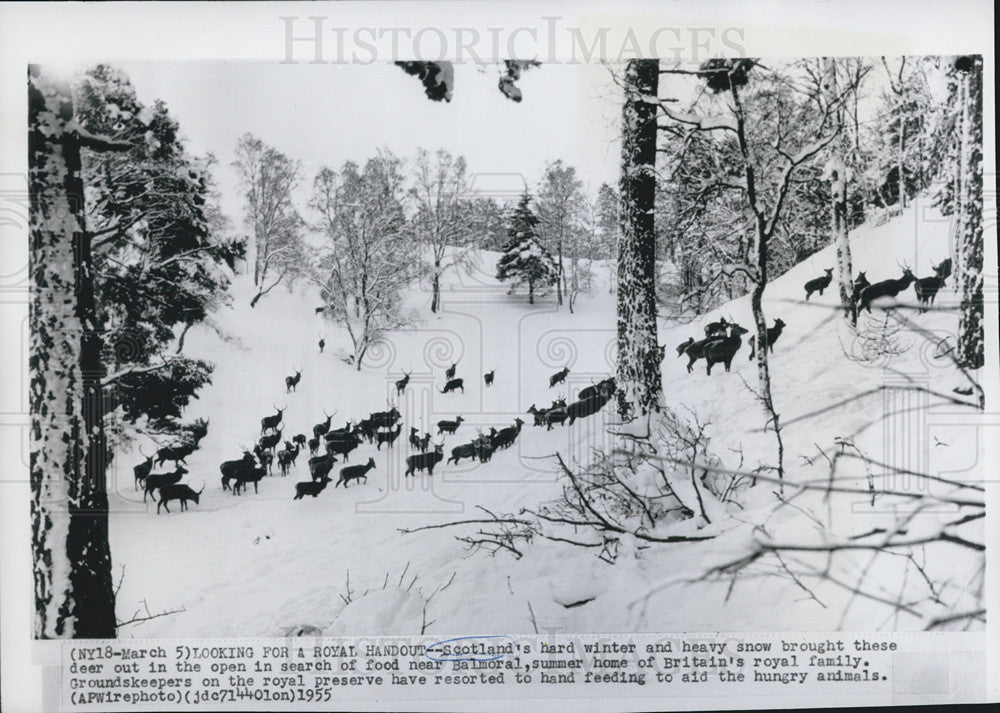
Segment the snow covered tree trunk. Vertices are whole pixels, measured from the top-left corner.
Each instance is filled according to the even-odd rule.
[[[663,409],[661,350],[658,345],[655,282],[656,238],[654,227],[655,164],[657,128],[656,124],[659,66],[656,60],[641,59],[628,61],[624,79],[626,93],[622,115],[622,165],[620,183],[620,219],[621,232],[618,255],[618,294],[617,298],[618,334],[617,378],[619,411],[623,420]]]
[[[440,274],[441,272],[440,261],[435,261],[432,284],[432,295],[431,312],[434,313],[438,312],[440,305]]]
[[[115,605],[108,534],[108,504],[105,479],[106,446],[102,422],[100,343],[94,298],[90,242],[85,230],[79,132],[75,120],[70,86],[45,77],[35,65],[29,69],[29,129],[31,301],[30,404],[32,414],[30,481],[35,604],[34,633],[37,638],[112,638],[116,635]]]
[[[954,273],[960,281],[962,298],[958,345],[958,359],[966,368],[979,369],[984,363],[983,286],[983,251],[982,228],[983,196],[982,151],[982,60],[978,58],[973,60],[970,71],[962,73],[962,126],[960,150],[961,187],[957,241],[960,268]]]
[[[835,240],[839,279],[839,295],[844,311],[845,319],[854,321],[854,311],[851,306],[851,298],[853,291],[853,270],[848,231],[847,212],[847,196],[846,135],[843,128],[842,111],[838,109],[837,115],[841,133],[840,140],[833,144],[829,168],[831,184],[832,227]],[[834,58],[826,57],[824,61],[825,78],[824,85],[827,101],[832,103],[838,101],[837,94],[836,64]]]

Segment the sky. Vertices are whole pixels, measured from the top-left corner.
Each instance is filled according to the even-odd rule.
[[[240,226],[241,200],[232,163],[237,139],[248,131],[302,164],[305,178],[299,192],[303,212],[314,175],[325,165],[338,169],[347,159],[361,163],[382,147],[411,160],[418,147],[447,150],[466,159],[477,185],[501,191],[536,185],[547,162],[559,159],[575,167],[591,196],[602,182],[617,182],[619,158],[618,119],[621,103],[608,69],[599,65],[569,66],[546,65],[526,72],[518,83],[525,97],[519,104],[507,99],[497,90],[498,68],[456,65],[454,97],[450,103],[428,101],[419,80],[391,64],[323,66],[241,62],[211,63],[138,63],[116,64],[128,74],[142,102],[148,105],[161,98],[178,121],[190,152],[200,155],[212,151],[220,161],[214,172],[223,193],[222,208]]]

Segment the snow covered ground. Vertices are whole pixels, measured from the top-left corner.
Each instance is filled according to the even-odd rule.
[[[203,327],[189,333],[187,351],[217,364],[212,382],[184,416],[210,418],[209,433],[190,461],[186,482],[205,493],[187,512],[158,515],[133,489],[131,470],[139,453],[117,458],[111,530],[114,565],[125,572],[118,598],[119,618],[128,619],[136,609],[184,610],[120,630],[121,636],[279,636],[296,626],[313,626],[328,634],[462,634],[563,632],[800,630],[922,628],[923,623],[828,582],[813,582],[814,600],[791,578],[763,568],[730,588],[728,579],[699,580],[709,567],[737,558],[761,527],[776,541],[820,542],[827,535],[813,520],[830,507],[840,534],[860,533],[896,521],[889,504],[855,496],[826,500],[809,493],[778,509],[773,485],[763,482],[741,495],[741,507],[703,529],[713,540],[622,551],[614,566],[598,559],[591,550],[536,540],[518,560],[505,553],[471,553],[453,537],[476,528],[446,528],[401,535],[403,529],[482,516],[481,509],[506,514],[556,498],[562,489],[551,453],[582,461],[592,448],[611,445],[599,425],[611,419],[610,409],[569,428],[532,428],[525,410],[581,388],[613,371],[615,315],[605,273],[572,315],[546,297],[533,306],[491,279],[497,254],[486,253],[473,275],[448,275],[440,315],[429,314],[430,294],[415,288],[409,297],[425,318],[417,327],[390,334],[358,372],[334,354],[350,346],[345,335],[313,312],[319,301],[312,292],[275,290],[251,310],[249,276],[236,277],[233,308],[214,317],[231,340]],[[874,459],[917,471],[977,478],[975,431],[955,427],[963,410],[920,391],[881,390],[842,407],[825,409],[883,384],[919,384],[946,394],[967,382],[945,359],[933,359],[934,343],[907,329],[897,335],[905,352],[872,363],[844,357],[858,347],[835,313],[836,285],[805,303],[801,284],[836,264],[828,247],[768,285],[764,301],[769,323],[780,315],[787,325],[772,358],[775,403],[785,425],[785,464],[789,483],[824,476],[835,438],[846,438]],[[221,488],[218,463],[235,458],[259,436],[260,418],[287,404],[284,434],[312,433],[312,426],[334,410],[333,427],[385,408],[404,369],[413,373],[407,393],[398,400],[405,427],[393,450],[364,445],[350,455],[350,464],[376,460],[368,481],[293,502],[294,482],[310,479],[304,453],[287,479],[276,474],[240,498]],[[689,407],[710,424],[711,449],[729,467],[751,468],[774,461],[774,435],[762,432],[763,410],[748,386],[756,388],[756,367],[744,345],[727,375],[719,365],[706,377],[702,361],[690,376],[672,348],[722,314],[751,328],[749,300],[741,297],[692,325],[661,325],[660,339],[667,347],[663,383],[669,404]],[[920,277],[947,256],[949,222],[919,203],[886,225],[862,228],[853,237],[854,265],[873,281],[900,276],[896,261],[906,261]],[[465,419],[457,434],[446,438],[445,452],[475,437],[477,428],[510,425],[518,415],[528,421],[514,447],[497,453],[489,464],[439,465],[432,476],[403,478],[410,425],[423,429],[460,415]],[[848,582],[864,573],[891,598],[898,593],[905,563],[885,556],[869,569],[873,551],[838,556],[838,571]],[[975,572],[975,558],[943,557],[928,544],[925,571],[951,583],[940,597],[958,603]],[[904,313],[939,339],[957,331],[957,312]],[[440,394],[444,369],[455,361],[466,392]],[[571,371],[565,387],[548,388],[548,376],[568,364]],[[300,368],[303,376],[296,392],[286,395],[284,378]],[[952,279],[937,299],[940,306],[957,303]],[[481,374],[496,368],[496,384],[484,389]],[[949,514],[929,513],[929,528]],[[920,533],[919,518],[910,524],[910,535]],[[902,300],[916,301],[910,288]],[[325,354],[316,346],[326,336]]]

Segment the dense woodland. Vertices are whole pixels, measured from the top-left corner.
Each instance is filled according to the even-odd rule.
[[[581,296],[594,294],[597,268],[612,266],[618,337],[615,410],[620,424],[617,451],[600,454],[585,471],[558,461],[568,484],[563,500],[527,513],[496,514],[483,525],[498,548],[527,546],[533,537],[566,538],[567,527],[597,530],[603,555],[612,559],[625,533],[649,545],[700,538],[651,534],[660,524],[693,519],[709,523],[725,516],[736,494],[670,463],[711,461],[711,448],[697,420],[677,411],[662,388],[659,320],[685,324],[739,295],[751,295],[755,320],[746,332],[765,345],[773,318],[760,307],[768,283],[829,244],[838,246],[832,289],[840,291],[843,328],[859,330],[856,279],[847,238],[853,229],[889,220],[919,195],[929,195],[955,223],[950,266],[961,287],[960,334],[951,349],[957,369],[969,374],[984,364],[983,305],[982,59],[978,57],[908,57],[900,58],[817,58],[777,64],[756,59],[718,60],[683,68],[637,59],[611,73],[621,97],[621,178],[618,185],[590,185],[567,157],[552,157],[541,176],[510,203],[475,193],[467,160],[431,145],[406,158],[385,147],[364,159],[306,174],[300,160],[250,134],[239,139],[234,166],[242,180],[243,216],[224,216],[213,177],[215,157],[191,155],[165,103],[143,106],[125,74],[104,64],[85,71],[69,86],[34,66],[29,79],[32,280],[31,361],[33,536],[36,602],[35,635],[41,638],[116,636],[104,474],[110,462],[143,437],[166,449],[195,450],[211,423],[185,418],[185,407],[212,378],[214,364],[185,354],[185,335],[197,324],[225,333],[216,316],[231,303],[230,282],[243,271],[253,273],[253,307],[278,291],[309,285],[322,296],[315,310],[351,341],[339,356],[359,371],[384,334],[419,323],[441,310],[443,274],[473,270],[483,249],[500,252],[496,275],[515,294],[573,313]],[[753,477],[783,492],[794,465],[785,460],[766,347],[755,353],[762,424],[775,437],[773,456]],[[405,63],[431,101],[449,100],[455,90],[442,63]],[[508,100],[521,101],[521,73],[546,71],[532,63],[508,62],[501,68],[497,87]],[[665,474],[656,495],[640,496],[630,485],[652,467]],[[401,296],[416,284],[427,290],[427,305],[413,310]]]

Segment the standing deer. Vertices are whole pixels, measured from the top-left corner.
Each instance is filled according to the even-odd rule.
[[[805,283],[804,288],[806,291],[806,298],[807,302],[813,292],[817,292],[822,296],[825,289],[828,287],[832,280],[833,268],[826,268],[824,276],[812,279]]]
[[[268,430],[275,430],[282,420],[283,411],[287,409],[287,405],[285,408],[278,408],[273,405],[277,412],[275,415],[262,418],[261,423],[261,434]]]
[[[285,381],[286,385],[286,393],[289,393],[295,391],[297,386],[301,379],[301,370],[297,369],[295,375],[286,377]]]
[[[859,308],[871,312],[871,304],[874,300],[886,297],[895,297],[901,292],[909,287],[916,279],[908,266],[899,265],[903,272],[902,277],[895,279],[891,279],[871,284],[861,292]]]
[[[395,382],[395,386],[397,391],[397,395],[403,394],[409,382],[411,376],[411,372],[404,372],[403,378]]]

